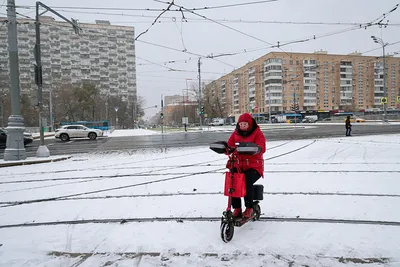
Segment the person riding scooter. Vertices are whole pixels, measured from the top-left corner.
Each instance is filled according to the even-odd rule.
[[[257,144],[260,148],[260,152],[254,155],[240,155],[239,157],[240,171],[245,174],[246,182],[246,195],[244,199],[246,209],[242,214],[241,202],[241,198],[232,198],[232,207],[234,208],[233,215],[236,219],[242,217],[249,218],[253,215],[253,202],[254,198],[253,193],[253,185],[260,177],[264,177],[264,166],[263,155],[266,150],[266,138],[254,119],[249,113],[244,113],[239,118],[235,129],[228,140],[228,147],[236,147],[236,143],[251,142]],[[230,168],[230,163],[228,160],[227,168]]]

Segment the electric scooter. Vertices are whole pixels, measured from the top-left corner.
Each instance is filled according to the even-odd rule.
[[[210,144],[210,149],[217,153],[229,155],[229,172],[226,172],[225,179],[224,195],[228,197],[228,203],[227,208],[223,213],[221,220],[221,224],[220,228],[221,232],[221,239],[226,243],[232,240],[234,233],[234,227],[240,227],[249,222],[259,220],[261,213],[261,209],[258,202],[263,199],[263,185],[258,184],[253,186],[253,193],[254,197],[253,208],[253,213],[251,217],[247,218],[242,217],[240,218],[234,218],[231,208],[232,197],[240,198],[246,196],[246,187],[244,174],[240,172],[240,166],[239,155],[253,155],[260,152],[260,148],[254,143],[237,143],[235,148],[228,147],[227,143],[223,141],[221,141]]]

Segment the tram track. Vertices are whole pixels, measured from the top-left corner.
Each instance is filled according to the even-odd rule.
[[[116,195],[97,196],[77,197],[72,197],[60,198],[52,201],[63,201],[86,200],[104,200],[113,199],[136,198],[166,197],[183,196],[199,196],[223,195],[223,192],[196,192],[174,193],[146,194],[138,194]],[[388,194],[366,193],[350,193],[328,192],[265,192],[262,194],[267,195],[300,196],[341,196],[364,197],[381,197],[396,198],[400,198],[400,194]],[[22,201],[1,201],[0,206],[7,205],[18,204]]]
[[[120,224],[131,223],[141,223],[164,222],[174,222],[178,223],[191,222],[217,222],[221,220],[221,217],[157,217],[149,218],[143,217],[145,218],[117,218],[97,219],[75,220],[37,222],[33,222],[17,224],[12,224],[0,225],[0,229],[45,226],[68,225],[97,224],[107,224],[116,223]],[[390,226],[400,226],[400,222],[394,221],[382,221],[368,220],[346,219],[317,218],[285,217],[260,217],[259,222],[278,222],[301,223],[314,223],[337,224],[369,225]]]
[[[161,179],[131,184],[120,186],[112,187],[101,189],[90,191],[83,192],[72,194],[47,198],[28,200],[21,201],[17,203],[7,205],[0,207],[0,209],[20,205],[36,203],[53,201],[64,198],[75,197],[79,196],[105,192],[135,187],[145,185],[167,181],[185,178],[197,175],[201,175],[223,170],[226,168],[225,167],[206,171],[193,173],[182,175]],[[293,150],[265,159],[268,160],[284,156],[298,151],[306,148],[316,142],[314,139],[313,141],[303,146]]]

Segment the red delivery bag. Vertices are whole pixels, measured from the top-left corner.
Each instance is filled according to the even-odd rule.
[[[230,196],[236,198],[244,197],[246,194],[246,184],[245,177],[244,173],[234,173],[226,172],[225,175],[225,182],[224,195],[226,196]]]

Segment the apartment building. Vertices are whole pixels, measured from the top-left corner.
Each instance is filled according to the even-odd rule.
[[[102,95],[119,96],[125,101],[136,101],[137,96],[134,31],[134,27],[112,25],[107,21],[98,20],[95,24],[79,24],[83,31],[80,35],[76,34],[69,23],[56,21],[51,17],[42,16],[40,29],[41,39],[41,53],[43,69],[43,90],[47,91],[64,84],[75,85],[85,82],[95,83],[100,89]],[[28,94],[37,89],[34,77],[34,67],[35,25],[34,20],[22,19],[18,21],[18,43],[21,92]],[[0,27],[0,87],[9,88],[9,77],[7,31],[7,27]],[[0,18],[2,20],[7,18]]]
[[[325,50],[312,53],[299,53],[271,52],[216,80],[206,87],[205,95],[218,95],[226,116],[233,116],[245,112],[268,113],[270,108],[272,114],[287,112],[291,110],[291,106],[295,104],[299,106],[299,111],[322,111],[341,110],[345,109],[355,111],[376,108],[382,108],[381,100],[384,96],[383,77],[384,70],[382,57],[364,56],[357,52],[347,55],[338,55],[328,54]],[[398,100],[400,93],[400,58],[386,56],[386,81],[388,104],[388,108],[400,108]]]

